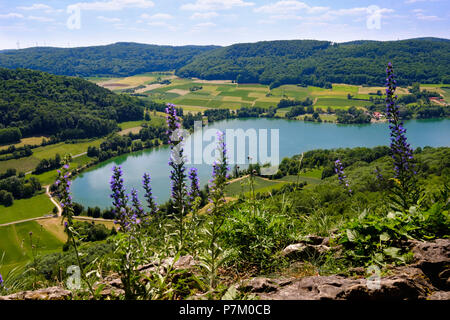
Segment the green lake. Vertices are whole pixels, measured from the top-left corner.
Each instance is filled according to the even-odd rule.
[[[207,130],[214,131],[230,129],[256,130],[263,129],[268,129],[269,153],[270,155],[270,129],[279,129],[279,159],[295,155],[308,150],[363,146],[370,147],[389,144],[389,131],[387,123],[378,123],[366,125],[342,125],[327,123],[314,123],[292,120],[260,118],[262,119],[236,119],[216,122],[203,128],[203,133]],[[168,163],[170,150],[167,145],[149,150],[124,155],[109,160],[91,168],[78,176],[73,182],[72,189],[74,200],[85,206],[105,208],[111,206],[109,183],[113,166],[118,165],[123,166],[125,185],[128,193],[135,187],[142,196],[142,177],[145,172],[151,175],[153,192],[158,203],[162,203],[168,200],[170,192],[169,169]],[[408,141],[413,147],[436,146],[450,146],[450,119],[431,120],[412,120],[404,122],[407,132]],[[211,164],[196,164],[187,166],[198,168],[201,184],[206,184],[211,177]],[[185,142],[190,144],[193,139],[189,137]],[[204,147],[211,142],[203,142]],[[236,148],[235,154],[239,152]],[[242,156],[242,152],[238,153]]]

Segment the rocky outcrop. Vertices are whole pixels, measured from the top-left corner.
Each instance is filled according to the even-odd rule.
[[[437,239],[437,240],[428,242],[412,241],[411,245],[415,260],[412,266],[421,269],[430,280],[433,285],[443,290],[450,290],[450,239]]]
[[[33,291],[28,291],[20,292],[13,294],[5,296],[0,296],[0,300],[66,300],[71,299],[72,295],[71,291],[66,290],[59,287],[51,287],[49,288],[41,289]]]
[[[261,277],[242,282],[238,287],[240,291],[254,294],[263,299],[290,300],[414,300],[418,299],[441,300],[449,300],[450,296],[448,289],[450,272],[450,239],[439,239],[431,242],[413,241],[409,244],[414,254],[414,264],[407,266],[392,268],[387,276],[381,277],[371,277],[360,268],[354,272],[361,277],[352,278],[341,275],[323,276],[312,276],[300,278],[291,278],[273,279]],[[285,256],[298,258],[310,254],[319,254],[325,250],[330,250],[316,237],[315,239],[288,246],[283,252]]]
[[[288,300],[407,300],[424,299],[433,291],[433,286],[427,282],[425,276],[419,269],[413,268],[405,268],[404,270],[398,271],[394,275],[377,280],[362,278],[350,278],[336,275],[328,276],[311,276],[298,279],[278,279],[256,278],[242,284],[239,288],[242,292],[252,293],[263,299]]]
[[[312,235],[307,235],[303,240],[298,243],[289,245],[282,251],[282,255],[290,259],[294,259],[301,260],[320,256],[326,253],[331,249],[329,246],[329,240],[330,239]]]
[[[369,277],[366,270],[360,267],[352,269],[350,273],[356,277],[349,277],[341,274],[328,276],[310,276],[299,278],[273,278],[259,277],[244,281],[237,285],[237,289],[244,293],[248,293],[258,296],[262,299],[291,300],[409,300],[425,299],[430,300],[450,300],[449,284],[450,280],[450,239],[439,239],[431,242],[410,241],[407,245],[411,248],[414,255],[414,262],[407,266],[391,268],[384,277]],[[321,254],[330,250],[328,239],[313,236],[309,236],[299,243],[286,247],[283,253],[287,257],[296,258],[313,254]],[[71,292],[58,287],[53,287],[39,290],[21,292],[6,296],[0,296],[0,300],[62,300],[71,298]],[[170,267],[176,270],[189,270],[193,272],[197,263],[191,255],[181,257],[175,262],[170,258],[148,264],[139,268],[143,275],[152,275],[155,271],[165,274]],[[118,274],[112,274],[96,285],[103,285],[101,294],[104,299],[113,299],[124,293],[122,284]]]

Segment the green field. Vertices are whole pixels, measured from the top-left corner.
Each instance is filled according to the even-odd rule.
[[[32,218],[39,217],[52,213],[54,206],[47,195],[44,193],[40,194],[28,199],[24,199],[14,200],[13,205],[9,207],[5,207],[2,205],[0,205],[0,224],[23,220]]]
[[[312,86],[284,85],[271,90],[268,85],[256,84],[238,84],[227,81],[201,81],[194,79],[185,79],[172,76],[168,85],[162,85],[140,93],[145,95],[144,100],[148,99],[160,102],[170,102],[182,107],[187,112],[198,113],[210,108],[226,108],[235,110],[244,107],[262,107],[266,108],[277,105],[281,99],[298,99],[302,100],[308,97],[314,101],[314,106],[324,109],[331,107],[335,109],[346,109],[352,106],[363,108],[373,103],[368,100],[374,96],[368,93],[376,94],[380,87],[366,87],[342,84],[333,84],[332,88],[328,89]],[[146,85],[145,75],[138,75],[133,77],[111,79],[107,82],[126,83],[136,85]],[[408,92],[406,88],[398,88],[398,94],[402,95]],[[190,91],[194,86],[201,86],[201,90]],[[123,89],[111,87],[111,89],[118,92]],[[354,99],[348,99],[347,94],[352,94]],[[281,111],[277,115],[282,116],[286,113]],[[336,120],[330,117],[329,121]],[[143,83],[138,83],[140,78]]]
[[[54,252],[60,250],[63,243],[51,233],[45,230],[38,222],[32,221],[3,227],[0,227],[0,250],[0,258],[4,257],[2,261],[0,261],[0,273],[6,277],[9,271],[14,268],[23,266],[32,259],[32,254],[30,237],[29,233],[32,232],[33,245],[36,247],[39,255]]]
[[[251,191],[250,181],[249,178],[245,178],[231,183],[226,186],[225,191],[227,196],[237,196],[240,194],[245,194]],[[256,192],[264,192],[269,191],[274,188],[280,187],[287,182],[275,180],[267,180],[260,177],[255,177],[254,186]]]
[[[120,123],[119,126],[122,130],[124,130],[142,126],[142,124],[146,124],[154,126],[160,126],[164,125],[165,121],[165,118],[159,115],[155,116],[151,113],[150,112],[151,120],[149,121],[140,120],[138,121],[131,121]]]
[[[270,180],[266,178],[259,177],[255,177],[254,183],[255,193],[261,193],[270,192],[271,190],[281,188],[285,183],[305,182],[309,185],[314,185],[320,183],[323,169],[322,168],[318,169],[308,169],[301,173],[299,176],[295,175],[291,175],[285,176],[279,179]],[[230,183],[226,186],[226,192],[227,196],[236,196],[240,194],[248,194],[251,190],[249,177],[237,180]]]
[[[34,170],[40,160],[45,159],[54,158],[57,153],[62,157],[67,154],[71,154],[73,156],[83,153],[87,151],[88,146],[94,146],[98,147],[104,139],[96,139],[94,140],[87,140],[72,144],[73,143],[65,143],[63,142],[51,145],[44,146],[33,149],[33,156],[18,159],[14,159],[6,161],[0,161],[0,172],[4,172],[10,168],[15,168],[19,172],[26,172]]]

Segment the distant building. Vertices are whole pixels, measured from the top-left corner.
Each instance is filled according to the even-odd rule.
[[[379,119],[384,116],[382,113],[378,112],[374,112],[373,115],[376,119]]]
[[[445,103],[444,99],[441,97],[431,97],[429,98],[431,102],[432,101],[440,103]]]

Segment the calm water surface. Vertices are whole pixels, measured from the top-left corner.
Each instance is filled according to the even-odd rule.
[[[366,125],[342,125],[327,123],[311,123],[300,121],[292,121],[281,119],[262,119],[236,119],[217,122],[205,127],[203,131],[213,128],[218,130],[235,129],[269,129],[279,129],[279,154],[280,158],[292,156],[308,150],[363,146],[370,147],[389,144],[388,123],[381,123]],[[129,193],[133,186],[143,195],[142,182],[143,173],[147,172],[151,175],[153,191],[158,203],[162,203],[169,199],[170,188],[168,159],[170,149],[166,146],[120,156],[102,163],[81,174],[74,180],[72,190],[75,201],[87,206],[98,206],[105,208],[111,206],[109,183],[113,166],[121,165],[124,172],[125,185]],[[424,146],[450,146],[450,119],[440,120],[412,120],[405,123],[408,140],[413,147]],[[211,174],[211,166],[206,164],[192,166],[197,167],[202,185],[207,183]],[[203,147],[210,143],[204,142]],[[186,143],[191,142],[191,136]]]

